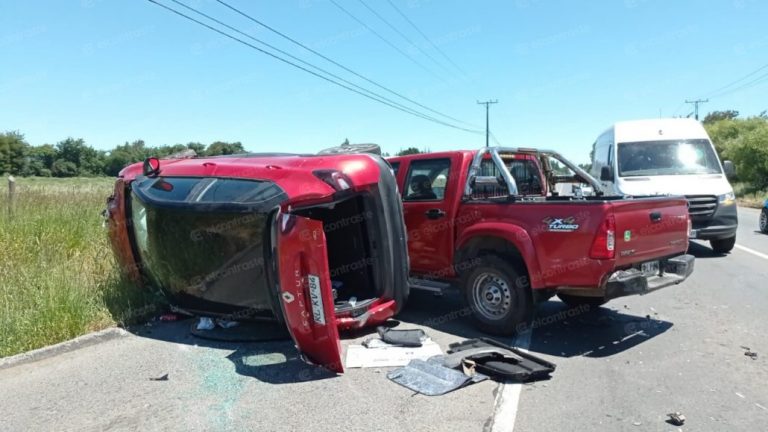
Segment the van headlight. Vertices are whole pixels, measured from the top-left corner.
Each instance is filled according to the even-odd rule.
[[[735,195],[733,191],[718,196],[718,200],[721,205],[731,205],[735,203]]]

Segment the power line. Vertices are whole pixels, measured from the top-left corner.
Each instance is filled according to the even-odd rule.
[[[438,79],[442,79],[431,70],[414,58],[399,48],[394,44],[377,32],[363,21],[350,12],[342,6],[335,0],[328,0],[344,13],[364,27],[378,38],[412,62]]]
[[[736,92],[742,90],[750,88],[760,84],[768,78],[768,73],[765,73],[752,80],[737,87],[714,95],[714,97],[720,97],[728,95]]]
[[[440,67],[449,72],[447,68],[443,64],[439,62],[431,55],[415,43],[386,19],[374,9],[362,0],[358,0],[360,3],[386,25],[395,32],[408,43],[416,48],[423,54],[431,60]]]
[[[162,4],[155,0],[147,0],[150,2],[184,18],[207,28],[226,37],[238,42],[282,62],[308,73],[314,76],[360,95],[367,98],[381,103],[401,111],[445,126],[474,133],[479,133],[479,131],[475,131],[454,125],[412,110],[407,110],[373,96],[360,91],[299,65],[236,37],[212,26],[196,19],[179,11]]]
[[[244,36],[258,43],[282,54],[315,70],[330,76],[351,86],[406,110],[412,114],[422,116],[423,114],[409,107],[403,105],[395,101],[367,89],[347,80],[333,73],[312,64],[272,45],[223,22],[190,6],[187,5],[178,0],[171,0],[172,2],[212,21],[226,28]]]
[[[402,10],[395,5],[391,0],[387,0],[391,7],[395,9],[402,18],[406,21],[437,51],[452,65],[461,73],[466,76],[466,72],[460,67],[441,49],[423,32],[420,29],[414,22],[407,17]]]
[[[734,85],[739,83],[761,71],[768,68],[768,64],[766,64],[753,71],[746,75],[728,84],[710,92],[707,97],[711,97],[720,92]]]
[[[219,3],[242,16],[270,31],[280,36],[298,46],[317,56],[371,84],[385,91],[424,109],[448,119],[467,125],[474,127],[474,125],[435,110],[414,100],[394,91],[383,85],[366,77],[359,73],[328,57],[306,45],[298,41],[246,13],[222,0],[215,0]]]

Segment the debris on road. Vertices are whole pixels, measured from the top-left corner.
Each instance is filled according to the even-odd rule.
[[[236,321],[232,321],[228,320],[218,319],[217,321],[216,319],[216,324],[220,327],[226,329],[232,328],[237,326],[240,324]]]
[[[426,360],[434,356],[443,354],[442,350],[438,344],[430,339],[425,340],[420,347],[412,347],[398,346],[387,343],[378,338],[374,338],[363,343],[366,345],[351,345],[347,347],[346,362],[346,368],[365,368],[388,367],[399,367],[407,365],[412,360]]]
[[[428,338],[425,332],[421,329],[397,330],[381,326],[376,329],[382,341],[392,345],[407,347],[420,347],[424,341]]]
[[[159,377],[154,377],[148,379],[151,381],[168,381],[169,379],[169,374],[167,373]]]
[[[198,323],[196,327],[197,330],[211,330],[215,328],[215,324],[213,320],[211,318],[207,317],[200,317]]]
[[[475,382],[472,377],[468,376],[462,372],[446,367],[435,362],[431,362],[417,359],[418,360],[412,360],[405,366],[394,370],[388,373],[387,377],[394,382],[418,393],[430,396],[442,395]]]
[[[758,356],[758,353],[753,351],[751,351],[751,348],[746,346],[741,346],[739,347],[745,350],[744,355],[749,357],[753,360],[756,360]]]
[[[544,379],[549,379],[550,375],[556,368],[554,364],[517,349],[488,338],[477,338],[449,345],[448,354],[445,359],[445,365],[449,367],[462,367],[463,362],[467,360],[474,362],[474,370],[499,381],[513,380],[525,382]]]
[[[666,415],[670,418],[666,421],[669,423],[676,426],[681,426],[685,423],[686,419],[686,418],[682,413],[678,412],[673,412],[675,413],[670,413]]]

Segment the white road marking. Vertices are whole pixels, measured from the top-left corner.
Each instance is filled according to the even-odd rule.
[[[768,255],[765,254],[752,249],[738,244],[735,245],[736,248],[744,251],[764,259],[768,260]]]
[[[514,429],[519,401],[522,388],[522,384],[518,383],[510,383],[508,384],[502,384],[497,394],[495,404],[494,415],[491,432],[512,432]],[[530,345],[532,329],[525,332],[525,333],[518,335],[515,342],[515,346],[519,349],[527,352]]]

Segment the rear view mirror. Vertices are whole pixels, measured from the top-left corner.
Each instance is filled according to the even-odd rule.
[[[607,166],[603,166],[601,169],[600,178],[601,181],[613,181],[614,179],[613,171],[612,171],[611,167]]]
[[[723,166],[725,173],[726,177],[730,178],[734,176],[735,174],[735,168],[731,160],[726,160],[723,162]]]
[[[154,176],[158,174],[160,170],[160,160],[155,157],[149,157],[144,160],[143,167],[143,174],[148,177]]]

